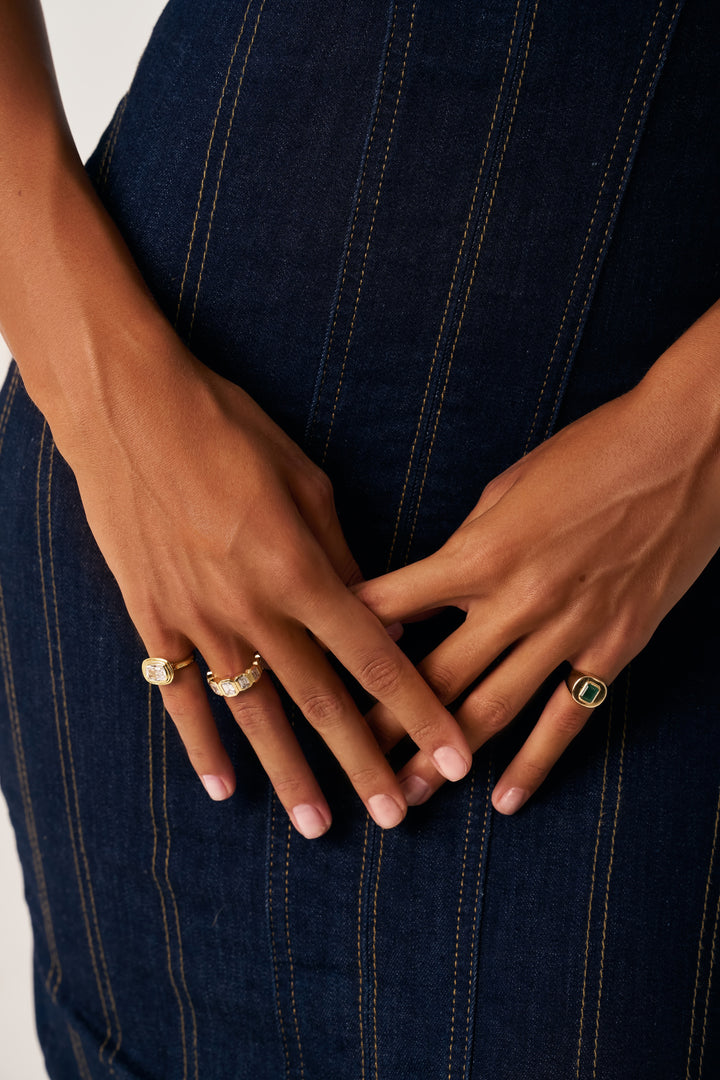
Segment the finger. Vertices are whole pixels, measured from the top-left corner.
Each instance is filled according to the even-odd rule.
[[[406,804],[395,776],[345,686],[320,649],[299,626],[295,628],[287,625],[276,627],[264,653],[276,675],[311,725],[319,733],[342,767],[376,823],[385,829],[400,824],[406,813]]]
[[[408,659],[388,638],[380,623],[352,594],[343,590],[334,600],[318,609],[318,616],[323,620],[317,629],[323,639],[330,643],[335,656],[367,692],[389,709],[420,748],[434,760],[438,768],[448,780],[458,780],[467,773],[471,763],[471,751],[458,725]]]
[[[191,764],[211,798],[216,801],[224,800],[234,793],[236,783],[233,767],[223,746],[208,702],[206,689],[198,663],[194,663],[175,672],[171,683],[160,686],[165,708],[179,733]],[[193,654],[193,647],[186,637],[179,636],[167,637],[162,643],[150,637],[151,644],[161,646],[154,651],[149,650],[149,656],[179,660]]]
[[[559,637],[539,634],[520,642],[503,662],[485,677],[463,703],[456,716],[473,751],[477,750],[495,734],[504,729],[526,704],[541,685],[562,661],[567,646],[563,636]],[[397,775],[409,806],[416,805],[427,800],[442,784],[443,780],[425,755],[416,755]]]
[[[238,725],[245,734],[296,829],[309,840],[324,834],[330,826],[332,817],[328,804],[306,759],[285,713],[278,694],[267,672],[263,672],[259,680],[246,689],[224,699]],[[253,655],[252,648],[239,639],[232,643],[225,639],[222,645],[216,641],[203,647],[203,656],[224,656],[213,670],[218,680],[229,679],[233,681],[251,667]]]
[[[456,600],[460,607],[462,595],[455,596],[455,576],[453,562],[447,558],[444,551],[440,551],[424,559],[366,582],[354,590],[356,596],[385,624],[406,621],[451,604]]]
[[[540,786],[568,746],[591,718],[594,709],[578,704],[571,696],[567,684],[563,681],[556,689],[522,747],[507,767],[495,786],[492,799],[495,808],[505,814],[515,813]],[[603,664],[603,658],[596,653],[581,664],[572,664],[580,670],[592,672],[605,671],[603,678],[615,678],[620,669],[615,663],[608,677],[609,664]]]

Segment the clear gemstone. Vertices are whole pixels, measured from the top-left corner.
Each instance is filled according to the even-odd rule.
[[[167,665],[161,661],[154,662],[145,664],[145,675],[147,680],[153,683],[162,684],[170,682],[172,673],[168,669]]]
[[[244,673],[237,676],[236,682],[241,690],[246,690],[252,685],[253,681],[249,676],[249,673]]]
[[[248,671],[248,675],[252,683],[257,682],[261,675],[261,669],[257,666],[253,665]]]
[[[218,696],[222,696],[222,691],[214,680],[208,682],[213,692]]]
[[[235,681],[231,679],[222,679],[219,684],[224,695],[229,697],[236,696],[239,692],[238,686],[237,686]]]

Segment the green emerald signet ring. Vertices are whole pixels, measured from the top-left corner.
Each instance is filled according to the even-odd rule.
[[[566,682],[572,697],[576,703],[590,709],[594,709],[604,701],[607,695],[608,687],[602,679],[573,669],[568,676]]]

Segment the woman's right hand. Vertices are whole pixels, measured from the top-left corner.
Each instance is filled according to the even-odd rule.
[[[65,452],[75,472],[89,525],[114,576],[149,655],[177,662],[197,649],[215,674],[232,677],[249,666],[256,649],[339,761],[373,818],[385,828],[403,819],[407,807],[398,782],[367,725],[318,642],[322,642],[369,693],[389,710],[448,779],[459,779],[468,770],[472,756],[460,729],[375,617],[346,587],[361,578],[336,518],[330,481],[242,390],[205,367],[184,348],[169,328],[162,356],[155,341],[142,392],[114,399],[105,416],[74,428]],[[251,689],[225,701],[252,745],[297,829],[307,837],[320,836],[330,825],[330,810],[298,743],[270,678],[266,674]],[[180,670],[161,692],[195,769],[212,798],[225,798],[234,792],[235,776],[210,711],[203,672],[194,664]]]

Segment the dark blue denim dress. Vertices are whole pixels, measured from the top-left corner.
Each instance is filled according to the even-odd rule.
[[[542,708],[542,696],[478,755],[471,773],[383,835],[313,735],[297,717],[297,731],[330,799],[336,821],[326,838],[309,843],[292,830],[249,746],[220,703],[218,722],[240,779],[237,794],[225,804],[211,803],[195,778],[158,695],[139,677],[143,650],[85,522],[74,480],[12,367],[0,403],[0,762],[23,865],[34,930],[38,1024],[53,1080],[115,1077],[154,1080],[705,1080],[720,1076],[720,837],[719,575],[716,559],[625,672],[535,798],[514,818],[494,814],[490,788]],[[331,474],[346,535],[368,577],[433,551],[463,519],[488,481],[559,427],[634,385],[663,350],[720,295],[720,5],[708,0],[172,0],[159,22],[130,89],[87,167],[169,319],[201,360],[243,386]],[[417,656],[443,628],[431,625],[405,643]]]

